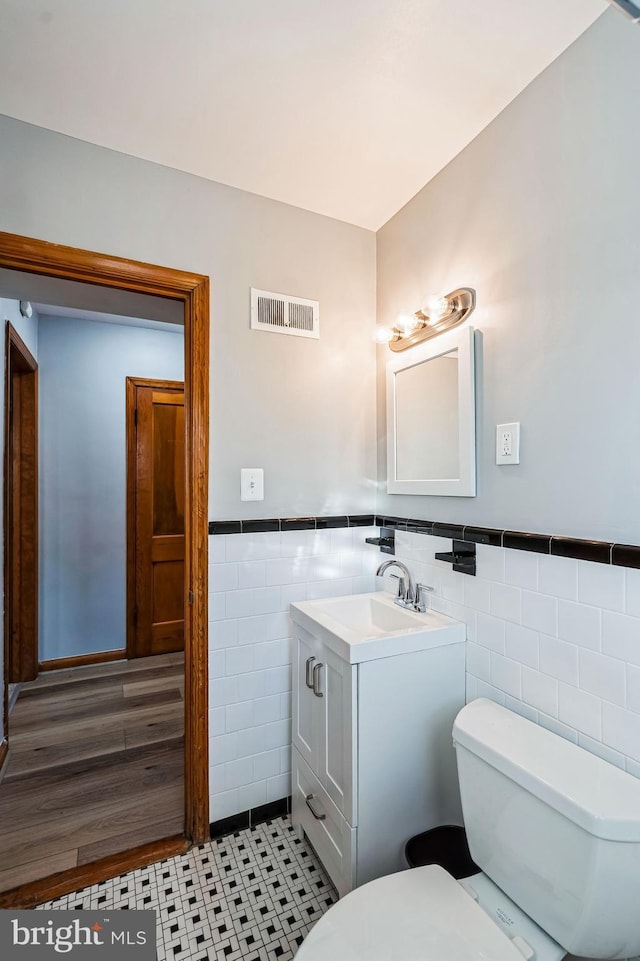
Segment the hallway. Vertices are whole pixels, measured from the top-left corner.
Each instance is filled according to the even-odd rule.
[[[35,681],[22,685],[10,719],[10,752],[5,776],[0,785],[0,891],[140,845],[182,832],[184,820],[184,654],[170,654],[41,674]]]

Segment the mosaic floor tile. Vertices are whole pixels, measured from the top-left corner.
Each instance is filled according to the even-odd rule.
[[[288,817],[282,817],[203,845],[184,854],[70,894],[40,906],[44,909],[155,909],[157,914],[157,961],[291,961],[307,932],[337,898],[336,892],[311,847],[296,837]]]

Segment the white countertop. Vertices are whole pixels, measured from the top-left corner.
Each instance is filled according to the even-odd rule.
[[[450,644],[466,642],[466,629],[464,624],[438,612],[427,610],[424,614],[407,610],[395,604],[392,596],[384,591],[291,603],[290,607],[292,620],[320,640],[339,657],[350,664],[435,648]]]

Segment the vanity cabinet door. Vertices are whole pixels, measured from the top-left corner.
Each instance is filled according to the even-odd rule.
[[[357,712],[357,666],[350,665],[323,646],[318,655],[321,666],[317,671],[315,697],[321,708],[320,752],[316,771],[329,796],[350,824],[355,827],[356,806],[355,801],[355,765],[357,730],[356,722]]]
[[[321,646],[315,638],[301,627],[295,626],[293,665],[292,740],[300,755],[313,771],[317,772],[319,764],[321,732],[321,711],[318,701],[308,683],[313,684],[313,665],[320,662],[319,653]]]
[[[355,810],[355,773],[357,690],[357,667],[346,663],[303,628],[296,626],[294,635],[293,672],[292,741],[299,754],[317,777],[341,813],[354,826]]]

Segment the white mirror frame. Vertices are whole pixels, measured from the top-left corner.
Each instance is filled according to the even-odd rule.
[[[461,330],[439,336],[418,347],[409,350],[404,354],[396,355],[387,363],[387,492],[393,494],[437,495],[446,496],[476,496],[475,402],[474,328],[466,327]],[[396,477],[396,440],[397,436],[396,373],[448,353],[458,349],[458,408],[459,478],[402,480]],[[418,443],[420,436],[419,424],[412,424],[412,431]]]

